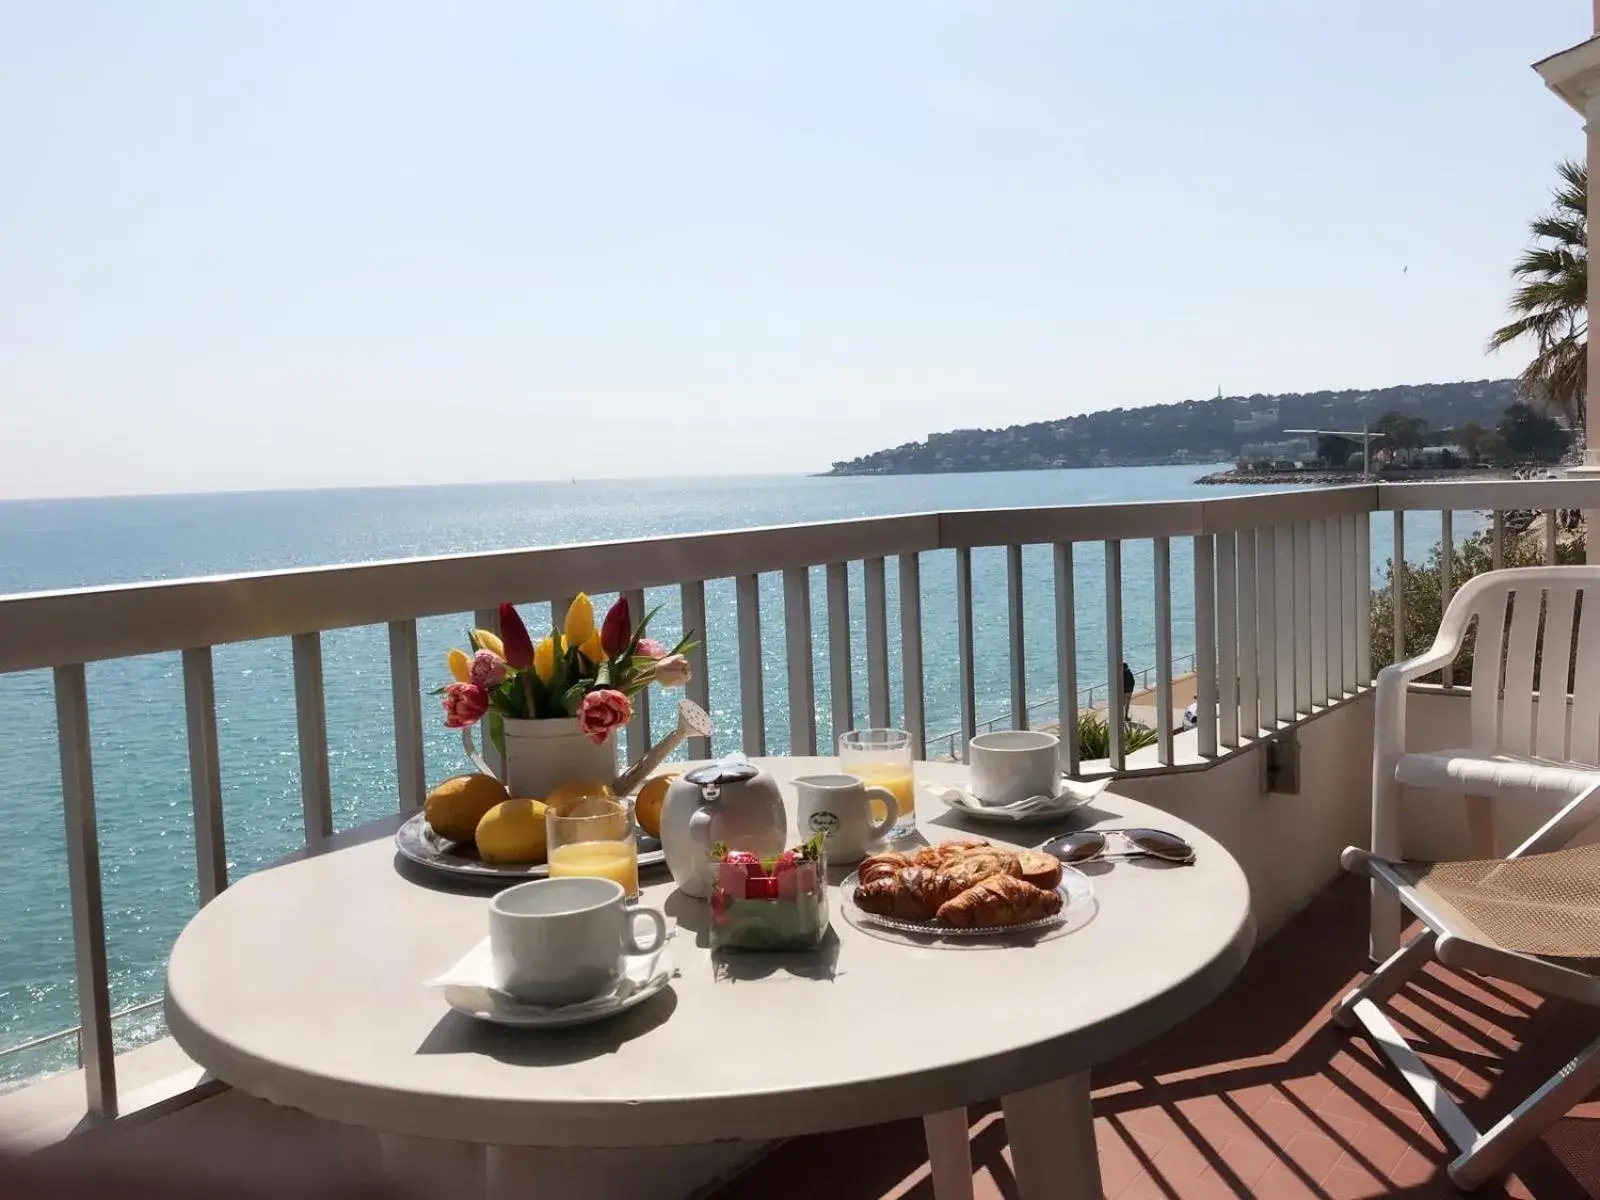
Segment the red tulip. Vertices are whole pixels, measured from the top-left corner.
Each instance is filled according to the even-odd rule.
[[[502,602],[499,607],[499,616],[505,661],[513,668],[520,670],[526,669],[533,664],[533,645],[525,625],[513,606],[509,603]]]
[[[633,631],[628,604],[625,597],[619,597],[606,613],[601,630],[601,646],[607,656],[612,659],[618,658],[628,647],[633,639]]]

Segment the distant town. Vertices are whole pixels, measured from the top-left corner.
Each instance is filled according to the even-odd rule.
[[[1232,470],[1206,477],[1219,482],[1368,469],[1384,472],[1446,471],[1559,460],[1572,438],[1559,424],[1519,403],[1517,380],[1503,379],[1297,394],[1225,396],[1131,409],[1121,408],[1002,428],[953,430],[835,464],[826,474],[840,476],[946,473],[1181,464],[1231,464]]]

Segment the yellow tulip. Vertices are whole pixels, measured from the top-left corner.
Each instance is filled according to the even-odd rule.
[[[597,664],[606,660],[607,656],[603,648],[601,636],[596,631],[585,641],[579,645],[579,651],[590,663]]]
[[[473,629],[473,636],[478,647],[482,649],[487,649],[503,659],[505,654],[502,640],[495,634],[485,629]]]
[[[452,648],[447,653],[446,659],[448,668],[452,676],[456,681],[465,683],[470,681],[470,673],[471,657],[461,649]]]
[[[572,601],[566,614],[563,632],[570,643],[581,648],[596,634],[593,606],[586,594],[580,592]]]
[[[533,668],[540,681],[548,683],[554,674],[555,664],[555,650],[553,637],[547,636],[538,642],[534,648]]]

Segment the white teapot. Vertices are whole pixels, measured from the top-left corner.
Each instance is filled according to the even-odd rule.
[[[715,879],[710,850],[719,842],[766,857],[782,853],[787,839],[788,820],[777,780],[738,754],[689,772],[670,785],[661,816],[661,843],[666,862],[676,884],[686,896],[709,899]]]

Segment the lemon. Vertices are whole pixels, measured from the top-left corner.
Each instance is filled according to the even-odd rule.
[[[664,774],[649,778],[641,787],[635,801],[635,818],[640,828],[653,837],[659,839],[661,835],[661,814],[670,785],[678,776],[674,774]]]
[[[544,803],[552,807],[561,808],[575,801],[592,797],[612,797],[612,791],[606,782],[595,780],[581,780],[561,784],[552,789],[544,798]]]
[[[483,774],[466,774],[447,779],[435,787],[426,798],[424,812],[428,825],[440,836],[453,841],[471,841],[482,815],[509,797],[506,789],[494,776]]]
[[[475,840],[479,854],[485,862],[522,864],[544,862],[547,854],[545,805],[539,801],[527,799],[510,799],[497,804],[486,812],[476,827]]]

